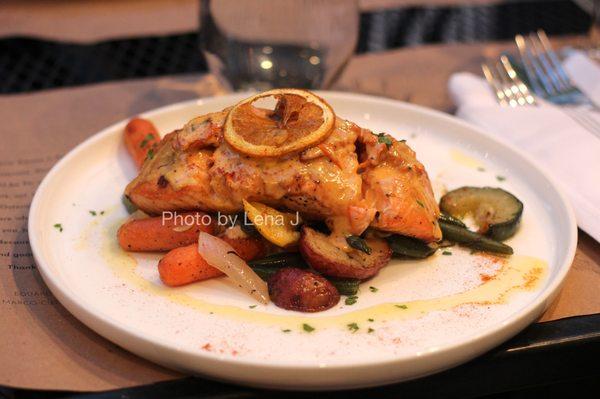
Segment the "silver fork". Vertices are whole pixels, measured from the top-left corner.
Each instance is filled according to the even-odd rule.
[[[482,63],[482,68],[485,78],[494,92],[500,105],[514,107],[532,105],[537,105],[536,101],[529,89],[518,76],[507,56],[502,55],[499,61],[494,64]]]
[[[574,86],[565,71],[546,34],[543,30],[539,30],[535,33],[531,33],[526,37],[518,34],[515,39],[529,83],[534,93],[540,97],[559,106],[565,113],[584,128],[600,138],[600,123],[588,114],[589,109],[600,110],[587,96]],[[582,105],[587,106],[587,109],[581,109]]]

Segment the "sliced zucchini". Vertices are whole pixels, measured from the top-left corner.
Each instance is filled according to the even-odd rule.
[[[513,254],[513,248],[501,242],[492,239],[472,231],[466,228],[458,226],[454,224],[439,221],[440,227],[441,228],[444,240],[448,240],[456,242],[477,250],[502,254],[507,255]]]
[[[486,187],[463,187],[449,192],[442,197],[440,204],[440,210],[454,218],[461,219],[467,215],[471,215],[478,227],[478,232],[497,240],[502,241],[514,235],[520,222],[523,210],[523,203],[512,194],[500,188]]]
[[[387,237],[386,238],[394,256],[403,256],[422,259],[432,255],[436,250],[436,249],[417,239],[413,238],[394,234]]]

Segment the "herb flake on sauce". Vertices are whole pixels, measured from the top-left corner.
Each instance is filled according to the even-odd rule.
[[[348,296],[345,300],[345,304],[348,305],[353,305],[357,302],[358,296],[354,295],[350,296]]]

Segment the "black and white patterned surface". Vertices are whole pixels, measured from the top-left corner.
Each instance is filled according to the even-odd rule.
[[[196,31],[185,34],[113,40],[86,45],[51,41],[22,37],[11,37],[0,40],[0,94],[26,92],[51,88],[80,85],[105,81],[206,71],[206,65],[198,47],[198,37]],[[586,32],[589,25],[589,16],[572,0],[531,1],[509,1],[494,5],[408,7],[367,12],[360,16],[360,34],[357,52],[362,53],[430,43],[451,42],[471,42],[501,40],[509,40],[517,33],[527,32],[542,28],[550,35],[579,34]]]

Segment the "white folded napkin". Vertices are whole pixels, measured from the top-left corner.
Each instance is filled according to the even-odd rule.
[[[564,188],[572,203],[579,226],[596,240],[600,242],[600,138],[583,128],[556,106],[542,101],[538,107],[522,107],[512,108],[498,106],[495,96],[484,79],[470,73],[456,73],[449,79],[449,92],[457,107],[457,116],[479,126],[516,146],[529,154],[551,174]],[[563,65],[575,84],[597,104],[600,104],[600,67],[580,52],[574,52],[566,58]],[[597,120],[600,124],[600,114],[588,111]]]

